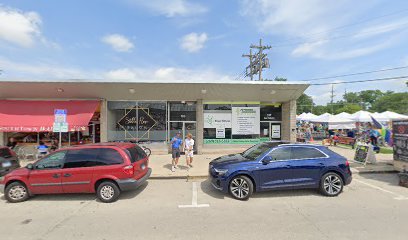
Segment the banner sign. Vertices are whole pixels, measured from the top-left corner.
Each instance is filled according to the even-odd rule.
[[[269,138],[260,138],[258,139],[204,139],[204,144],[257,144],[263,142],[269,141]]]
[[[394,156],[393,155],[394,160],[407,161],[408,163],[408,120],[403,120],[405,121],[393,121],[393,144],[394,144],[393,148]]]
[[[258,107],[232,107],[232,134],[235,135],[247,135],[260,134],[260,108]]]
[[[204,128],[231,128],[231,113],[210,113],[204,112]]]

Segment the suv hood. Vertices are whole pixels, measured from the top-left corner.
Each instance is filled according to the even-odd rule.
[[[227,155],[219,157],[215,159],[210,162],[213,166],[225,165],[238,163],[243,162],[251,161],[251,160],[244,157],[240,154],[229,154],[231,155]]]

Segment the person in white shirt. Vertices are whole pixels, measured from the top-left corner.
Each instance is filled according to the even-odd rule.
[[[186,157],[186,163],[188,167],[194,167],[192,166],[193,156],[194,140],[191,133],[188,133],[184,143],[184,149]]]

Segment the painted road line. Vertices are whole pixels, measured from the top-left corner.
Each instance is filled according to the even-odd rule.
[[[360,183],[370,187],[381,191],[389,194],[393,195],[395,200],[408,200],[408,197],[406,197],[404,196],[393,192],[380,187],[357,179],[353,179],[353,181],[356,181]]]
[[[182,208],[196,208],[209,207],[209,204],[198,204],[198,195],[197,182],[193,182],[192,191],[192,204],[190,205],[180,205],[177,207]]]

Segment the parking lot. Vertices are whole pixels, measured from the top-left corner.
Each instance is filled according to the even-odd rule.
[[[150,180],[137,191],[122,194],[119,201],[109,204],[98,202],[93,195],[65,195],[37,196],[26,202],[15,204],[7,203],[2,195],[0,203],[1,220],[0,229],[0,239],[114,239],[272,239],[405,239],[408,234],[404,219],[408,216],[408,189],[397,186],[397,174],[355,174],[352,182],[339,197],[333,198],[324,197],[313,190],[278,191],[255,194],[249,201],[238,201],[217,191],[205,180]]]

